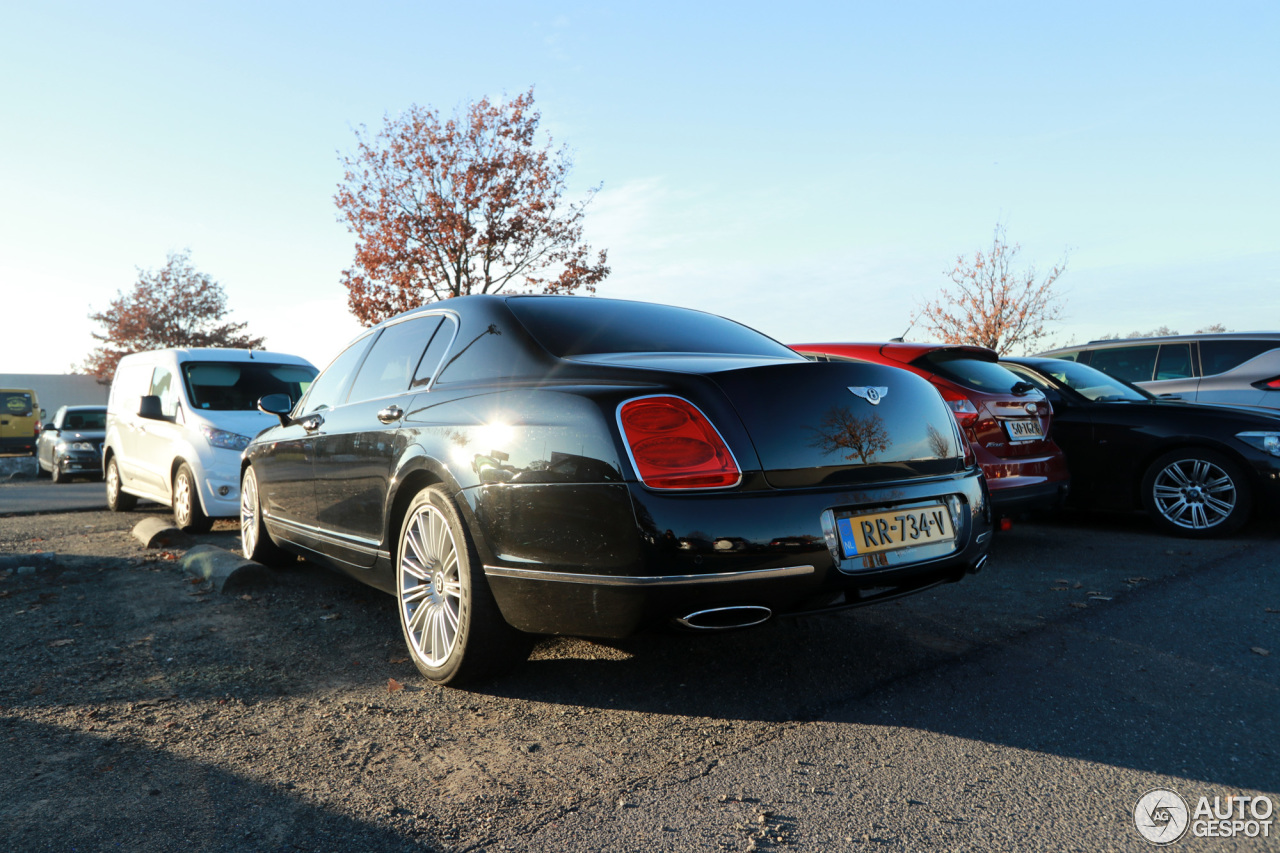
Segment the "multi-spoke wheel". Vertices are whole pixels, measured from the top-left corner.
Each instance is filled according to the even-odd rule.
[[[243,557],[267,565],[278,565],[293,559],[291,555],[279,547],[272,539],[263,522],[259,489],[256,474],[252,466],[247,466],[242,476],[240,491],[240,517],[241,549]]]
[[[116,459],[112,457],[107,464],[105,479],[108,508],[112,511],[119,512],[130,511],[136,506],[137,498],[133,495],[123,492],[121,486],[121,480]]]
[[[176,525],[180,530],[190,533],[206,533],[212,528],[212,520],[204,513],[198,493],[198,484],[190,467],[183,462],[175,476],[173,486],[173,512]]]
[[[1251,510],[1251,498],[1249,485],[1239,467],[1228,458],[1212,450],[1190,448],[1169,452],[1153,462],[1143,479],[1142,496],[1145,508],[1157,523],[1168,532],[1190,537],[1208,537],[1228,534],[1237,530],[1247,521]]]
[[[439,487],[430,487],[419,493],[409,507],[402,526],[397,551],[397,587],[400,621],[411,656],[420,671],[429,679],[440,684],[455,683],[482,678],[527,657],[531,640],[504,622],[486,582],[471,538],[452,499]]]

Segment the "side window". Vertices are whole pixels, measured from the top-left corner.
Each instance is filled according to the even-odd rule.
[[[417,366],[412,384],[413,389],[427,386],[439,367],[447,349],[453,338],[457,325],[451,317],[442,317],[440,322],[433,335]]]
[[[1203,374],[1209,376],[1228,371],[1247,361],[1273,349],[1280,348],[1280,341],[1272,340],[1258,340],[1239,339],[1235,340],[1200,340],[1200,346]]]
[[[1067,361],[1077,361],[1081,353],[1078,351],[1074,351],[1054,356],[1054,358]]]
[[[1130,382],[1143,382],[1152,380],[1159,345],[1146,345],[1106,348],[1095,350],[1090,361],[1091,366],[1112,376]]]
[[[1192,367],[1190,343],[1163,344],[1160,348],[1155,377],[1158,380],[1169,380],[1187,378],[1195,376]]]
[[[337,357],[311,385],[302,406],[301,414],[307,414],[339,405],[345,397],[345,391],[371,340],[371,336],[365,336],[350,346]]]
[[[484,325],[469,324],[461,328],[440,369],[437,382],[445,384],[502,381],[529,375],[531,369],[530,354],[526,348],[527,335],[519,327],[496,323]]]
[[[355,380],[348,398],[350,402],[381,398],[407,391],[424,350],[440,321],[437,315],[400,322],[384,328],[370,350]]]
[[[167,418],[172,418],[176,417],[179,398],[173,374],[167,368],[158,367],[153,371],[149,394],[160,397],[161,411],[162,415]]]
[[[119,368],[111,386],[109,402],[110,408],[128,414],[137,414],[141,397],[149,393],[149,386],[152,369],[146,365],[128,365]]]

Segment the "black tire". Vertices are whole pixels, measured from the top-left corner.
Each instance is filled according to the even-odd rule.
[[[412,660],[424,676],[434,683],[458,685],[483,679],[510,668],[527,659],[533,638],[512,628],[501,615],[487,583],[473,541],[452,498],[437,485],[420,492],[407,509],[397,542],[396,565],[398,610],[403,634]]]
[[[137,503],[136,496],[123,492],[121,488],[121,483],[117,463],[114,457],[108,461],[104,478],[107,496],[107,503],[109,510],[116,512],[126,512],[134,509]]]
[[[277,545],[273,540],[262,518],[256,474],[251,465],[246,467],[242,475],[240,490],[240,523],[242,555],[247,559],[269,566],[283,565],[296,560],[294,556]]]
[[[176,527],[184,532],[195,534],[206,533],[212,528],[212,521],[203,511],[198,492],[198,483],[187,463],[182,463],[174,477],[173,486],[173,513]]]
[[[70,478],[61,471],[59,466],[56,461],[55,461],[49,473],[53,484],[66,483]]]
[[[1148,467],[1142,483],[1143,507],[1164,532],[1190,538],[1205,538],[1229,535],[1239,530],[1249,519],[1252,509],[1251,487],[1244,473],[1236,463],[1221,453],[1203,448],[1186,448],[1165,453]]]

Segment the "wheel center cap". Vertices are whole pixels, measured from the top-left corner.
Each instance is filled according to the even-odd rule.
[[[438,595],[443,595],[444,578],[442,572],[437,571],[432,577],[432,583],[434,591]]]
[[[1198,485],[1184,490],[1184,495],[1190,502],[1202,502],[1203,498],[1203,494],[1201,489]]]

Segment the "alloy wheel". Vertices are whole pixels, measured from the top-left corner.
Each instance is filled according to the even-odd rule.
[[[1181,528],[1198,531],[1209,530],[1225,522],[1236,508],[1238,496],[1235,482],[1225,470],[1212,462],[1198,458],[1186,458],[1173,461],[1158,472],[1152,486],[1152,495],[1156,509],[1170,523]]]
[[[427,504],[417,508],[405,530],[399,568],[400,602],[407,638],[416,655],[428,666],[439,667],[448,659],[458,641],[463,594],[457,545],[447,519],[435,506]]]
[[[246,472],[241,485],[240,522],[242,553],[247,556],[252,555],[257,547],[258,519],[258,493],[255,475],[251,467]]]

